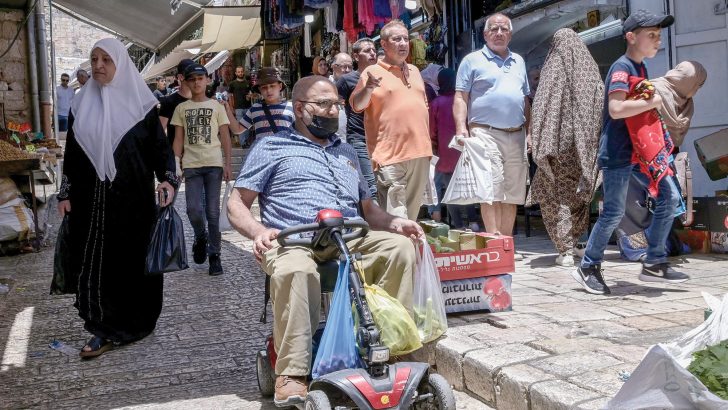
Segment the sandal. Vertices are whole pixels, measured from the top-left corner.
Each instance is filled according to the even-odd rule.
[[[87,343],[84,348],[88,347],[92,350],[87,351],[82,349],[79,354],[83,358],[92,358],[97,357],[110,350],[113,348],[113,342],[102,338],[97,336],[93,336]]]

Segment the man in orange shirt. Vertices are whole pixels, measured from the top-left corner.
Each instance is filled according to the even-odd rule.
[[[367,145],[376,175],[379,202],[390,214],[416,220],[422,201],[422,195],[429,176],[429,164],[432,153],[428,125],[429,117],[424,84],[418,68],[405,62],[409,52],[409,32],[400,20],[392,20],[381,29],[381,43],[386,56],[377,63],[366,68],[350,98],[352,109],[356,112],[363,112]]]

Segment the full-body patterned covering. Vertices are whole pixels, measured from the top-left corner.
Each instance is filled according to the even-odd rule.
[[[572,29],[560,29],[554,36],[550,50],[542,70],[538,89],[533,102],[530,133],[533,159],[539,167],[533,180],[528,203],[540,203],[545,225],[560,254],[573,247],[575,241],[588,227],[589,205],[598,183],[598,168],[596,159],[602,119],[604,87],[597,65],[584,44]]]

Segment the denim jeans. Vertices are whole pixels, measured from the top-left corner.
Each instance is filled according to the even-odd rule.
[[[206,227],[208,234],[208,254],[219,254],[221,246],[221,236],[219,226],[220,204],[220,197],[223,167],[202,167],[200,168],[189,168],[184,170],[186,201],[188,217],[193,228],[196,239],[205,235]]]
[[[624,215],[630,176],[633,174],[645,189],[649,183],[648,177],[640,171],[638,166],[629,165],[624,167],[613,169],[603,169],[603,180],[604,198],[603,209],[589,237],[584,257],[581,262],[582,267],[599,264],[603,261],[603,255],[610,237]],[[659,193],[657,198],[651,224],[645,231],[648,246],[645,261],[646,265],[666,262],[667,253],[665,246],[675,215],[675,211],[680,203],[680,195],[673,178],[666,176],[659,182]]]
[[[454,228],[466,228],[468,223],[477,222],[478,218],[474,204],[472,205],[464,205],[446,204],[450,226]],[[450,183],[453,173],[445,173],[436,171],[434,179],[438,197],[438,201],[441,201]],[[428,211],[431,215],[433,212],[442,210],[442,203],[438,203],[438,205],[428,205]],[[465,220],[463,220],[463,215],[465,215]]]
[[[249,133],[250,129],[247,129],[240,134],[239,135],[239,142],[241,146],[247,141],[249,137]],[[243,117],[247,109],[235,109],[235,116],[238,121],[240,121]]]
[[[58,126],[59,132],[63,132],[67,131],[68,127],[68,116],[66,116],[58,115]]]
[[[377,190],[376,179],[372,169],[372,165],[367,148],[365,137],[356,135],[347,136],[347,141],[355,150],[357,154],[361,171],[365,179],[370,191],[372,199],[375,201],[377,200]]]

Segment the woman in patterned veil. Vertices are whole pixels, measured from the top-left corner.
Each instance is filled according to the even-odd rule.
[[[541,71],[539,86],[532,107],[530,129],[531,153],[538,167],[529,192],[529,204],[539,203],[545,226],[559,254],[555,263],[564,266],[574,266],[573,249],[578,239],[588,228],[590,203],[598,183],[598,168],[596,159],[602,119],[604,85],[597,65],[585,45],[573,30],[565,28],[557,31],[553,37],[552,45]]]

